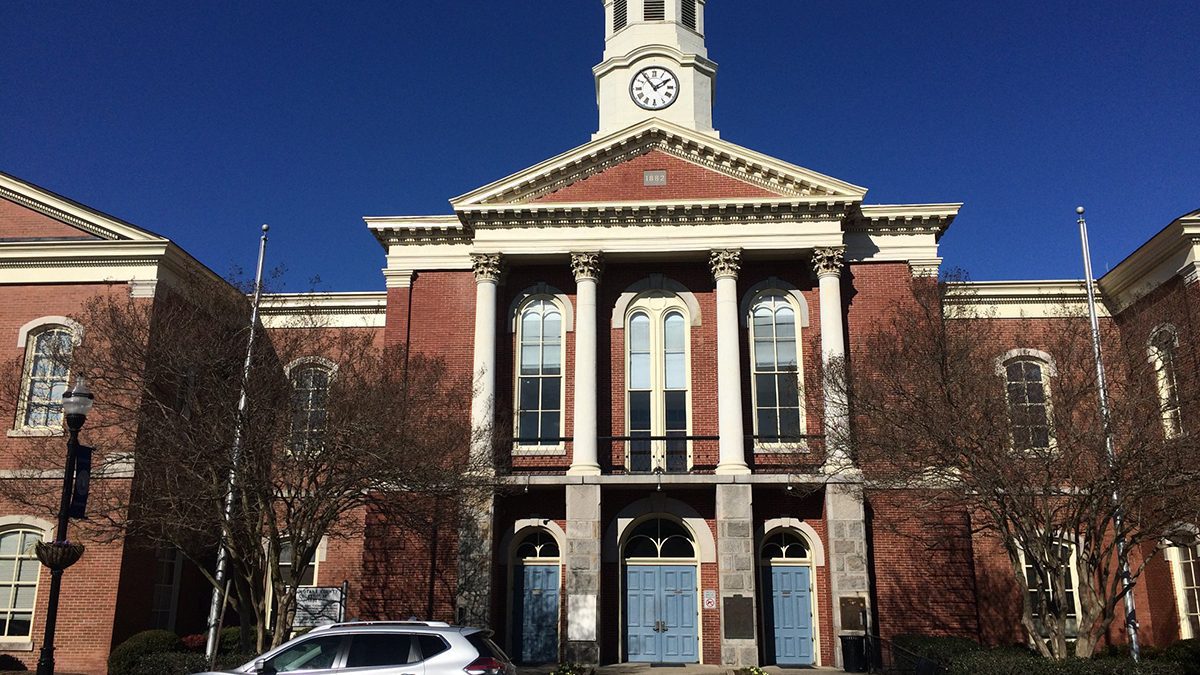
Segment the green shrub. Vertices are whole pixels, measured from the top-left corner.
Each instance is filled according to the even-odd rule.
[[[186,675],[208,671],[208,664],[204,655],[192,652],[163,652],[143,655],[132,668],[131,675]]]
[[[1174,663],[1180,665],[1183,673],[1187,675],[1200,675],[1200,639],[1190,639],[1176,642],[1159,650],[1154,658],[1159,662]]]
[[[584,664],[570,662],[566,662],[558,665],[551,675],[594,675],[595,669]]]
[[[893,638],[893,644],[898,648],[893,654],[897,666],[903,670],[916,670],[921,664],[917,661],[928,661],[945,666],[959,655],[977,652],[983,649],[977,642],[966,638],[945,636],[939,637],[916,635],[901,635]],[[922,667],[922,673],[926,667]]]
[[[237,626],[231,626],[222,629],[219,634],[218,647],[218,655],[231,655],[240,653],[240,628]],[[253,641],[253,632],[251,636]],[[249,646],[253,647],[253,643]]]
[[[28,669],[24,662],[9,654],[0,654],[0,671],[5,672],[16,672],[27,671]]]
[[[165,630],[149,630],[135,634],[114,649],[110,654],[108,661],[108,669],[109,675],[134,675],[133,669],[141,659],[148,655],[182,651],[182,642],[176,634]]]

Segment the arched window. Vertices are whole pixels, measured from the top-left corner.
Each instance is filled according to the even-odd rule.
[[[754,300],[750,310],[751,344],[751,367],[755,413],[754,420],[756,441],[761,444],[796,443],[802,441],[804,419],[801,392],[802,384],[797,311],[788,294],[774,290],[762,293]]]
[[[762,558],[764,562],[777,561],[806,561],[810,559],[809,547],[802,537],[792,531],[782,530],[768,537],[762,548]]]
[[[615,0],[613,7],[613,33],[619,31],[626,27],[628,23],[628,15],[627,0]]]
[[[552,559],[557,560],[560,556],[560,549],[556,539],[548,532],[542,529],[535,529],[526,536],[517,547],[516,556],[518,560],[528,561]]]
[[[1182,433],[1181,414],[1177,377],[1176,354],[1178,339],[1175,329],[1171,326],[1162,326],[1156,330],[1151,337],[1149,345],[1149,358],[1154,371],[1155,381],[1164,433],[1167,438],[1176,438]]]
[[[631,472],[648,472],[660,469],[669,473],[683,473],[689,469],[689,452],[687,438],[689,426],[689,324],[686,305],[672,293],[652,292],[638,298],[631,305],[626,324],[626,388],[627,432],[631,439],[628,446],[628,467]]]
[[[696,558],[696,549],[691,535],[683,525],[669,519],[658,518],[645,521],[634,528],[625,545],[625,559],[648,559],[669,558],[692,559]]]
[[[563,312],[553,300],[543,297],[534,297],[527,301],[520,310],[517,328],[518,362],[516,401],[516,434],[518,446],[559,446],[563,432]]]
[[[34,547],[42,538],[42,532],[25,528],[15,528],[0,532],[0,638],[27,638],[31,636],[32,619],[39,578],[40,564],[34,553]]]
[[[291,449],[295,454],[321,450],[326,425],[328,397],[333,373],[332,368],[322,362],[311,361],[301,363],[291,369],[289,375],[293,390],[293,414],[291,432]]]
[[[1004,360],[1003,365],[1006,382],[1006,393],[1014,448],[1018,450],[1039,450],[1051,448],[1053,440],[1053,432],[1048,381],[1049,364],[1042,359],[1027,354]]]
[[[75,333],[71,328],[61,325],[47,325],[27,334],[25,364],[21,394],[21,405],[18,416],[18,428],[35,429],[59,429],[62,419],[62,395],[67,389],[69,377],[69,365],[75,341]]]

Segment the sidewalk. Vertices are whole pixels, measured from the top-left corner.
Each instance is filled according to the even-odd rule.
[[[736,669],[730,666],[687,664],[676,665],[672,664],[659,665],[625,663],[601,666],[595,669],[595,675],[731,675]],[[839,669],[830,667],[809,667],[783,668],[776,666],[763,666],[762,670],[771,675],[799,675],[804,672],[810,671],[843,672]],[[547,675],[555,669],[554,665],[517,667],[518,675]]]

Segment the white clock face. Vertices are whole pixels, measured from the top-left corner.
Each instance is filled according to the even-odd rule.
[[[679,91],[679,82],[675,75],[670,71],[664,68],[651,66],[643,69],[636,74],[630,83],[630,94],[634,102],[643,109],[652,110],[659,110],[667,108],[677,99]]]

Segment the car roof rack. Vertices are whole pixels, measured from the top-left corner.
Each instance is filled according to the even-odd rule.
[[[326,629],[334,627],[361,626],[414,626],[437,627],[452,627],[448,622],[441,621],[404,620],[406,621],[353,621],[330,624],[312,629],[315,630],[322,628]]]

